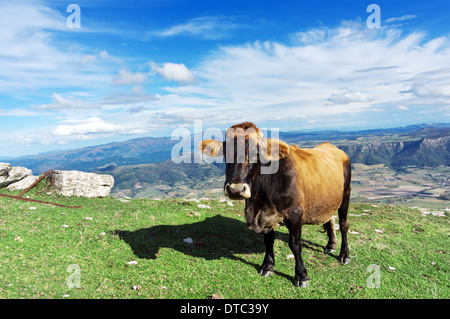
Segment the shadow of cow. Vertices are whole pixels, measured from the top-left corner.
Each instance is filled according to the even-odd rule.
[[[206,219],[200,222],[178,225],[159,225],[133,231],[119,230],[114,231],[113,234],[117,235],[129,245],[137,257],[147,259],[154,259],[158,257],[160,248],[165,247],[174,249],[190,256],[203,258],[207,260],[225,258],[234,258],[233,254],[257,254],[265,252],[263,238],[254,233],[246,228],[245,223],[232,218],[220,216],[215,216]],[[182,240],[188,238],[192,238],[194,244],[188,244]]]
[[[233,218],[221,216],[213,216],[200,222],[178,225],[158,225],[133,231],[117,230],[111,232],[129,245],[137,257],[144,259],[155,259],[160,256],[159,251],[162,247],[171,248],[190,256],[212,260],[223,258],[227,258],[241,262],[253,266],[257,271],[260,267],[260,265],[248,261],[238,256],[240,254],[264,254],[265,248],[263,237],[253,232],[246,227],[245,223]],[[288,234],[276,232],[276,238],[288,243]],[[308,241],[303,245],[310,249],[319,251],[319,246]],[[282,276],[291,281],[292,277],[286,274],[274,271],[275,274]],[[188,244],[182,240],[188,238],[192,238],[194,244]]]

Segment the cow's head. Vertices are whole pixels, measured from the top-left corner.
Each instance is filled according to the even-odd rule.
[[[200,143],[200,151],[209,156],[218,157],[225,156],[226,164],[226,178],[224,186],[224,191],[225,195],[232,199],[245,199],[252,197],[252,187],[258,174],[262,172],[261,168],[265,166],[269,166],[271,162],[276,161],[289,155],[289,146],[285,143],[277,139],[270,139],[264,138],[262,133],[253,123],[245,122],[233,126],[226,131],[226,141],[222,142],[215,140],[205,140]]]

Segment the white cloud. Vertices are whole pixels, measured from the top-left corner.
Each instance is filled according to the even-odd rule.
[[[177,82],[180,84],[190,84],[194,82],[195,78],[189,69],[182,63],[164,63],[162,67],[158,66],[155,62],[150,62],[150,66],[152,70],[157,72],[160,75],[167,80],[172,80]]]
[[[344,93],[334,94],[332,94],[327,100],[334,104],[341,105],[348,104],[354,102],[368,102],[374,99],[370,98],[363,93],[359,92],[350,92],[348,91]]]
[[[33,106],[37,109],[42,110],[70,110],[91,109],[98,108],[101,106],[91,103],[89,103],[79,99],[72,99],[64,98],[61,94],[53,93],[52,95],[53,103],[40,105],[38,106]]]
[[[338,117],[351,115],[355,122],[369,124],[373,121],[373,111],[381,118],[383,113],[388,121],[393,110],[399,105],[409,108],[410,114],[419,113],[425,107],[434,103],[436,115],[450,104],[444,101],[449,91],[450,73],[445,67],[450,59],[450,42],[448,38],[434,39],[423,32],[415,32],[404,34],[397,28],[368,29],[363,22],[345,21],[335,28],[319,28],[305,31],[290,44],[275,42],[255,42],[242,45],[224,46],[208,55],[195,70],[196,82],[191,86],[166,88],[170,93],[178,98],[178,105],[187,105],[182,102],[194,98],[201,99],[198,105],[211,105],[202,111],[206,118],[227,119],[249,120],[269,122],[286,127],[289,118],[299,124],[318,119],[315,123],[330,126]],[[278,122],[272,120],[281,113],[283,120]],[[166,97],[161,97],[160,103],[166,102]]]
[[[410,93],[414,94],[418,98],[426,99],[441,98],[450,98],[450,68],[446,67],[437,69],[423,72],[417,74],[410,82],[410,89],[403,92],[404,93]]]
[[[0,1],[0,10],[2,17],[0,21],[0,93],[15,94],[22,96],[35,96],[35,90],[52,88],[54,91],[58,88],[88,87],[93,88],[110,83],[111,71],[118,66],[100,61],[101,54],[93,54],[92,50],[79,43],[70,40],[63,34],[75,32],[67,27],[66,22],[67,16],[60,11],[49,8],[43,1],[27,1],[23,0],[15,2]],[[88,29],[83,27],[81,33]],[[116,62],[112,57],[110,62]]]
[[[398,17],[390,18],[385,20],[385,22],[390,23],[395,22],[408,20],[413,19],[417,17],[416,15],[412,15],[408,14],[409,15],[405,15]]]
[[[81,58],[81,62],[84,63],[90,63],[96,61],[97,59],[95,55],[87,54],[88,55],[83,55]]]
[[[180,35],[188,35],[199,36],[204,39],[216,40],[224,37],[228,35],[230,31],[234,30],[242,26],[234,21],[232,18],[221,16],[209,16],[205,17],[201,17],[192,19],[184,23],[173,26],[166,29],[154,32],[149,32],[146,36],[153,36],[168,37]]]
[[[15,108],[13,109],[0,109],[0,116],[8,116],[15,117],[42,116],[42,114],[41,112],[31,111],[27,109]]]
[[[115,133],[120,132],[124,130],[124,126],[105,122],[100,118],[94,117],[82,121],[82,123],[71,125],[64,125],[66,124],[55,126],[57,127],[50,132],[55,136],[62,137],[66,137],[70,136],[75,137],[80,140],[81,136],[85,136],[91,134],[111,133]]]
[[[144,102],[153,101],[159,99],[155,95],[151,94],[147,94],[143,88],[139,87],[134,87],[131,92],[115,92],[106,97],[102,99],[100,103],[103,105],[126,105]]]
[[[122,85],[139,84],[145,81],[147,77],[147,74],[138,72],[134,73],[132,73],[122,68],[119,72],[118,76],[114,79],[113,83],[117,85]]]
[[[446,82],[448,83],[420,83],[413,85],[410,91],[410,92],[414,93],[417,97],[437,97],[450,98],[450,82]]]

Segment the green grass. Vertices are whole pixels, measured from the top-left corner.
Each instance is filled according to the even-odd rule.
[[[235,206],[231,207],[216,200],[204,201],[211,209],[198,208],[197,203],[180,200],[164,200],[136,199],[125,203],[113,198],[93,199],[64,197],[48,194],[40,187],[27,193],[31,198],[71,205],[82,205],[82,209],[69,209],[0,197],[0,298],[205,298],[212,294],[220,294],[225,298],[433,298],[448,299],[450,294],[448,273],[449,269],[448,217],[423,216],[418,210],[380,205],[376,207],[366,203],[351,204],[350,228],[349,241],[351,260],[349,265],[339,264],[336,258],[338,252],[333,255],[324,254],[323,248],[326,243],[326,235],[319,226],[304,226],[303,257],[311,280],[308,289],[293,288],[294,260],[287,257],[291,254],[287,242],[288,236],[286,228],[278,228],[276,232],[275,250],[276,262],[275,273],[267,278],[258,277],[256,269],[262,262],[264,255],[263,237],[246,229],[242,202],[234,202]],[[368,288],[367,281],[373,273],[367,271],[369,265],[379,265],[380,288]],[[68,281],[72,284],[79,273],[79,288],[69,288]],[[182,241],[187,237],[193,238],[193,246]],[[126,265],[132,260],[137,261],[136,265]],[[77,267],[78,271],[70,272],[71,267]],[[12,194],[4,189],[2,193]],[[384,231],[377,234],[376,229]]]

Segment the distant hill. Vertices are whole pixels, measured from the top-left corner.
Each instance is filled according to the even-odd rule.
[[[134,181],[139,180],[149,184],[169,181],[176,181],[194,176],[197,166],[193,164],[175,164],[170,162],[172,147],[179,142],[166,137],[161,138],[145,137],[121,142],[117,142],[67,151],[57,152],[17,158],[7,160],[14,166],[24,166],[32,169],[34,174],[39,174],[52,169],[73,169],[85,171],[102,171],[117,175],[118,187],[123,183],[127,184],[126,175]],[[351,158],[353,163],[362,163],[367,165],[378,164],[384,164],[397,170],[409,165],[428,166],[450,165],[450,123],[445,124],[421,124],[397,128],[368,130],[348,132],[330,131],[310,132],[280,132],[280,139],[290,143],[294,143],[302,147],[313,147],[325,141],[329,141],[344,150]],[[162,163],[158,165],[136,166],[142,164],[155,164]],[[128,168],[135,173],[125,173]],[[194,152],[196,147],[192,142]]]
[[[281,140],[291,143],[296,143],[306,141],[318,141],[357,140],[358,138],[367,137],[381,138],[389,136],[398,136],[402,139],[408,139],[412,137],[419,138],[423,136],[438,137],[442,134],[448,134],[448,130],[450,129],[450,123],[434,123],[430,124],[423,124],[411,125],[403,127],[380,129],[361,130],[344,132],[340,131],[329,131],[331,130],[324,131],[302,132],[280,132],[279,135]]]
[[[156,163],[164,161],[170,158],[171,151],[173,147],[177,142],[172,140],[168,137],[159,138],[147,137],[129,140],[124,142],[115,142],[103,145],[92,146],[74,150],[42,154],[34,156],[29,156],[10,159],[8,162],[15,166],[24,166],[32,170],[35,175],[53,169],[93,171],[110,167],[111,169],[117,166],[147,163]]]
[[[374,138],[369,135],[351,142],[345,141],[339,141],[335,144],[347,153],[351,159],[353,163],[360,163],[368,165],[383,164],[392,168],[398,170],[411,165],[422,167],[436,167],[440,165],[450,166],[450,128],[434,128],[428,127],[406,133],[389,135],[385,135],[383,138],[379,137]]]
[[[115,185],[110,195],[118,197],[143,198],[150,197],[158,197],[162,198],[183,196],[193,192],[197,196],[206,195],[203,191],[207,189],[222,188],[223,184],[224,164],[192,163],[183,163],[175,164],[171,159],[160,163],[123,166],[116,167],[107,172],[115,178]]]

